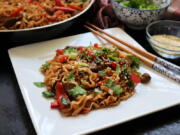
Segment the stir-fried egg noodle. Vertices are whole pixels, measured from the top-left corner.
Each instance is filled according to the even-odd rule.
[[[61,83],[65,92],[70,100],[69,104],[60,110],[64,115],[69,116],[74,116],[83,113],[89,112],[90,110],[112,106],[118,105],[122,101],[127,99],[132,96],[135,92],[136,80],[135,83],[132,79],[132,74],[139,77],[141,75],[137,70],[138,66],[136,65],[139,61],[136,57],[123,52],[116,48],[110,47],[104,47],[91,46],[87,47],[66,47],[65,49],[61,49],[57,50],[56,56],[52,59],[47,62],[48,66],[46,67],[41,67],[41,70],[45,77],[44,81],[48,91],[56,92],[56,88],[57,82]],[[57,96],[55,99],[57,100]]]

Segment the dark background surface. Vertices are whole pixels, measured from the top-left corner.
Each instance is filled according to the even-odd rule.
[[[1,58],[0,75],[0,135],[37,135],[31,121],[21,93],[10,61],[7,51],[7,49],[13,47],[24,44],[23,42],[19,43],[15,43],[9,42],[4,43],[0,42],[0,54]],[[149,115],[126,123],[103,130],[95,133],[96,134],[111,134],[116,133],[126,135],[124,134],[143,135],[180,135],[180,105],[155,113]],[[126,29],[127,33],[129,34],[146,49],[151,52],[155,54],[155,53],[152,49],[148,44],[145,38],[145,31],[135,31]],[[88,31],[80,25],[80,27],[72,26],[69,30],[62,34],[57,37],[62,37],[80,33]],[[180,66],[180,59],[170,61]],[[61,129],[56,129],[59,130],[60,135],[61,133]]]

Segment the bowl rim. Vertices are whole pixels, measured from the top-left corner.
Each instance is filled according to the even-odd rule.
[[[169,20],[157,20],[159,21],[155,21],[149,24],[146,28],[146,35],[148,39],[149,37],[149,39],[161,44],[163,44],[165,46],[169,46],[169,44],[166,44],[159,41],[153,38],[149,32],[150,27],[155,24],[163,22],[171,22],[169,23],[173,22],[178,23],[180,24],[180,22],[179,21]],[[170,45],[174,47],[180,48],[180,46],[176,45]],[[162,47],[161,46],[161,48],[162,48]],[[169,48],[169,50],[170,50],[170,49]]]
[[[42,26],[35,27],[22,29],[7,30],[0,30],[0,34],[2,32],[3,33],[5,33],[8,32],[6,33],[11,32],[21,32],[30,31],[44,29],[46,28],[55,26],[61,24],[65,23],[79,17],[80,16],[90,9],[91,5],[92,6],[94,2],[94,0],[90,0],[90,2],[86,8],[84,10],[77,14],[69,18],[62,21],[46,25]]]
[[[122,5],[115,0],[112,0],[112,3],[117,3],[120,7],[127,8],[133,10],[146,11],[154,11],[161,10],[167,8],[171,5],[172,1],[173,0],[168,0],[168,1],[167,5],[161,8],[155,9],[140,9],[128,7],[126,7]]]

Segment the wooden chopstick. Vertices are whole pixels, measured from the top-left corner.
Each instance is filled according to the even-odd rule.
[[[112,39],[106,37],[102,34],[98,32],[86,25],[83,26],[85,27],[95,34],[99,36],[107,41],[113,45],[124,51],[133,55],[139,58],[140,59],[147,65],[158,72],[159,72],[164,75],[168,77],[173,80],[178,81],[176,82],[180,83],[180,75],[177,74],[173,72],[162,66],[151,60],[150,60],[146,57],[142,56],[139,54],[128,49],[112,40]]]
[[[164,66],[165,67],[170,69],[174,71],[175,69],[175,71],[180,73],[180,67],[175,65],[176,64],[173,64],[163,59],[148,52],[144,50],[137,48],[131,44],[124,41],[104,31],[98,27],[88,22],[86,22],[87,24],[95,29],[100,32],[108,36],[117,41],[130,48],[142,55],[147,58],[159,64]]]

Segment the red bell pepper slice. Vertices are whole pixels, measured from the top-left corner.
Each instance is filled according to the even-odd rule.
[[[61,101],[62,98],[65,98],[70,104],[70,101],[61,83],[59,82],[57,82],[56,87],[56,97],[58,105],[59,105],[60,109],[62,109],[66,107]]]
[[[99,48],[97,43],[94,43],[94,47],[97,48]]]
[[[47,15],[45,16],[49,21],[54,22],[56,21],[56,17],[54,16]]]
[[[55,6],[54,9],[57,10],[61,10],[65,12],[75,12],[76,10],[75,9],[63,7]]]
[[[31,3],[33,1],[31,0],[26,0],[26,3]]]
[[[57,49],[56,54],[56,56],[63,55],[64,50],[62,49]]]
[[[96,55],[94,53],[92,56],[93,61],[96,57]]]
[[[32,3],[42,8],[43,9],[45,9],[45,7],[37,1],[35,1]]]
[[[84,47],[83,46],[79,46],[78,49],[81,51],[83,51]]]
[[[61,63],[65,63],[67,61],[67,57],[66,56],[62,56],[60,60]]]
[[[20,11],[24,10],[23,9],[22,5],[21,7],[19,7],[9,16],[13,17],[20,13]]]
[[[80,10],[78,11],[83,11],[83,8],[77,6],[72,4],[67,4],[67,6],[73,9]]]
[[[89,112],[89,110],[87,109],[83,109],[81,113],[84,114],[90,113]]]
[[[138,75],[133,72],[131,72],[131,74],[130,79],[131,79],[133,83],[137,84],[140,83],[140,79]]]
[[[92,51],[88,50],[87,49],[87,53],[90,57],[92,55]]]
[[[56,17],[60,15],[63,15],[64,13],[64,11],[60,10],[56,10],[58,11],[54,12],[54,16],[56,16]]]
[[[112,62],[111,65],[113,69],[116,69],[116,65],[118,65],[114,62]]]
[[[105,78],[105,79],[97,83],[96,82],[96,86],[100,86],[104,84],[105,83],[106,83],[107,78]]]
[[[55,102],[51,102],[51,108],[54,109],[59,107],[59,105],[57,101],[53,101]]]
[[[57,16],[58,17],[60,17],[61,18],[65,16],[66,15],[62,14]]]
[[[64,6],[61,1],[62,0],[55,0],[55,1],[58,6],[63,7]]]

